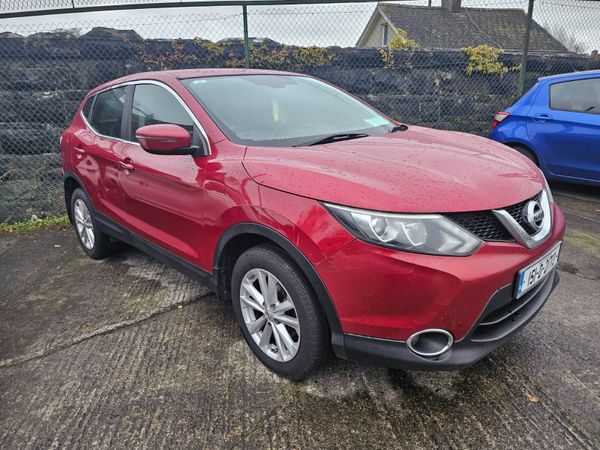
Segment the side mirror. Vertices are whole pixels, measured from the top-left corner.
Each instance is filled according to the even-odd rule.
[[[181,126],[173,124],[156,124],[142,127],[136,130],[136,137],[141,147],[149,153],[159,155],[195,155],[199,149],[195,146],[191,146],[191,134]]]

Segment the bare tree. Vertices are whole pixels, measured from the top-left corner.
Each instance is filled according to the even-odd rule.
[[[579,40],[575,35],[569,32],[564,28],[558,25],[554,25],[546,24],[544,27],[551,35],[561,43],[570,51],[580,54],[587,53],[587,45]]]

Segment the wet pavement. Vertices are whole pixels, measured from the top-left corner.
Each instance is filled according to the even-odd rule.
[[[555,197],[566,213],[568,227],[560,263],[561,283],[540,314],[520,333],[480,363],[462,372],[437,373],[393,370],[334,361],[305,382],[292,383],[269,372],[250,353],[234,321],[231,308],[217,300],[208,289],[129,247],[113,258],[100,262],[86,258],[71,230],[46,230],[18,235],[0,235],[0,448],[94,447],[101,448],[147,448],[168,447],[201,448],[589,448],[600,448],[600,190],[596,189],[554,185]]]

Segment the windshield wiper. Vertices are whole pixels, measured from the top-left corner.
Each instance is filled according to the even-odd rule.
[[[406,125],[402,124],[401,125],[395,126],[388,132],[390,133],[394,133],[400,131],[405,131],[409,128]]]
[[[305,146],[310,146],[329,143],[360,138],[370,136],[365,133],[342,133],[340,134],[336,134],[328,136],[327,137],[318,139],[318,140],[306,143],[294,145],[294,147]]]

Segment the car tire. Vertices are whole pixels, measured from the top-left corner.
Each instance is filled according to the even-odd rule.
[[[528,148],[524,146],[516,144],[512,144],[514,145],[510,145],[510,147],[522,154],[532,161],[539,167],[539,162],[537,156]]]
[[[93,209],[90,201],[87,195],[82,189],[78,188],[73,193],[71,197],[71,216],[78,240],[81,246],[87,255],[94,259],[102,259],[107,257],[114,253],[115,248],[108,235],[101,231],[98,223],[93,215]]]
[[[325,363],[330,354],[330,342],[328,326],[322,310],[311,287],[302,271],[286,253],[277,247],[270,245],[260,245],[245,251],[236,261],[232,275],[231,288],[235,318],[242,330],[245,339],[253,352],[266,367],[277,374],[289,379],[297,381],[305,378]],[[261,296],[266,290],[267,296]]]

